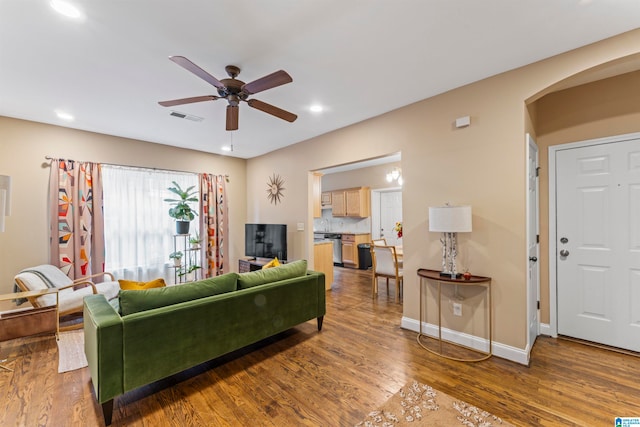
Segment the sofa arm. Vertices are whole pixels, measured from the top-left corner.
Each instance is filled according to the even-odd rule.
[[[311,270],[307,270],[307,275],[316,277],[318,288],[318,312],[319,316],[324,316],[326,313],[326,296],[325,273]]]
[[[97,401],[102,404],[111,400],[124,392],[123,381],[123,325],[122,318],[102,294],[85,296],[84,301],[84,322],[85,352]]]

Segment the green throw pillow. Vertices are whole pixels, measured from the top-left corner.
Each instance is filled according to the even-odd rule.
[[[283,264],[279,266],[263,270],[258,270],[240,274],[238,278],[238,289],[244,289],[265,284],[287,279],[304,276],[307,271],[307,260],[299,260],[287,264]]]
[[[171,305],[214,295],[235,291],[237,288],[237,280],[239,275],[236,273],[228,273],[222,275],[190,283],[172,286],[140,290],[121,290],[119,294],[120,314],[124,316],[138,312]]]

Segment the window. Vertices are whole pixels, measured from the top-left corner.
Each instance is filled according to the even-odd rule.
[[[175,180],[183,189],[192,186],[198,187],[198,174],[108,165],[102,165],[103,185],[105,241],[105,270],[112,272],[119,278],[131,280],[145,281],[163,277],[168,283],[173,282],[173,271],[169,269],[169,255],[173,250],[173,236],[175,232],[175,221],[167,215],[170,205],[163,199],[175,197],[167,189]]]

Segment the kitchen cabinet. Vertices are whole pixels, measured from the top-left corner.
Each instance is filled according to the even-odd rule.
[[[357,217],[370,217],[370,191],[369,187],[362,187],[360,188],[345,190],[346,216]]]
[[[332,214],[335,217],[343,216],[350,217],[368,217],[371,215],[370,200],[370,187],[360,187],[356,188],[333,191],[331,192]]]
[[[331,206],[332,202],[332,193],[328,191],[326,192],[322,192],[321,195],[321,206],[323,207],[327,206]]]
[[[332,210],[332,217],[342,216],[346,216],[345,194],[345,190],[335,191],[331,192]]]
[[[358,245],[362,243],[371,243],[371,234],[348,234],[342,233],[342,260],[344,267],[353,268],[359,268],[359,262]]]
[[[321,204],[322,206],[321,197],[321,181],[322,173],[313,173],[313,218],[322,218]]]

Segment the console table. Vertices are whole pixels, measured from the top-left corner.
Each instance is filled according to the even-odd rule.
[[[420,318],[419,333],[417,337],[418,343],[425,349],[440,356],[453,360],[465,362],[476,362],[486,360],[492,356],[492,312],[491,289],[491,277],[485,277],[472,275],[469,279],[440,276],[440,271],[425,269],[418,269],[417,273],[420,280]],[[449,341],[443,340],[442,335],[441,289],[443,284],[446,285],[471,286],[484,286],[488,294],[489,316],[488,323],[489,351],[485,352],[456,343]],[[425,305],[423,288],[430,282],[437,282],[438,296],[438,334],[439,350],[435,351],[425,346],[421,339],[422,336],[429,337],[424,335],[422,330],[423,320],[423,306]],[[444,354],[442,350],[442,345],[443,341],[453,345],[477,352],[483,355],[478,358],[457,358]]]

